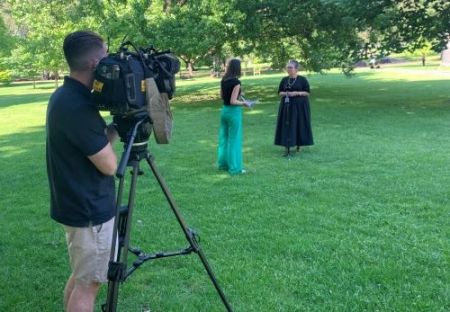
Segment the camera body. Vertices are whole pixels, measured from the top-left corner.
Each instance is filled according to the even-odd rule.
[[[146,91],[145,79],[150,78],[154,79],[160,93],[166,93],[170,100],[175,92],[175,74],[180,70],[180,63],[176,56],[169,51],[157,52],[153,47],[136,49],[130,41],[122,44],[117,53],[111,53],[100,61],[96,68],[94,75],[93,98],[99,109],[99,110],[110,111],[112,115],[127,116],[145,111],[147,105],[146,100]],[[128,46],[132,46],[135,51],[129,51]]]
[[[167,144],[171,135],[172,117],[168,100],[172,98],[175,91],[175,74],[180,70],[180,62],[170,51],[158,52],[153,47],[136,49],[130,41],[121,45],[117,53],[111,53],[100,61],[94,73],[93,98],[99,110],[108,111],[114,116],[113,120],[117,127],[122,141],[127,142],[134,124],[140,120],[147,119],[145,123],[141,123],[138,134],[137,142],[147,141],[153,127],[155,134],[155,138],[158,144]],[[129,51],[127,46],[132,46],[135,51]]]

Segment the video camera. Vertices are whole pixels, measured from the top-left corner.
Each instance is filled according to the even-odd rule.
[[[137,121],[147,118],[148,122],[143,122],[137,138],[138,143],[147,140],[153,127],[157,143],[161,144],[168,143],[171,134],[172,120],[169,103],[175,91],[175,74],[180,70],[180,63],[174,54],[169,51],[158,52],[152,46],[145,48],[136,48],[129,40],[127,42],[122,43],[117,53],[111,53],[100,61],[94,73],[93,98],[99,110],[109,111],[112,115],[122,141],[126,142],[131,127]],[[129,50],[130,45],[134,51]]]

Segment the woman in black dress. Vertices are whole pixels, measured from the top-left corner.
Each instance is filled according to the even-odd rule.
[[[298,75],[298,71],[299,63],[292,59],[287,65],[288,76],[282,79],[279,86],[278,92],[281,99],[279,109],[275,137],[275,145],[285,146],[285,152],[283,156],[291,156],[290,148],[296,145],[298,153],[300,146],[314,145],[311,124],[311,117],[309,100],[310,90],[309,84],[306,78]]]

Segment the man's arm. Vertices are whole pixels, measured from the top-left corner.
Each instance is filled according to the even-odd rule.
[[[99,171],[106,175],[110,175],[111,176],[115,174],[117,169],[117,158],[114,152],[110,143],[108,143],[105,147],[95,154],[88,157],[90,160],[96,167]]]
[[[118,133],[114,124],[110,123],[105,129],[105,133],[109,142],[104,148],[97,153],[88,157],[92,163],[96,166],[99,171],[106,175],[114,175],[117,169],[117,158],[112,147],[112,143],[118,139]]]

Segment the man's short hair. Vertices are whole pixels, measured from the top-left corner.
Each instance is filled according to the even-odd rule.
[[[100,50],[104,47],[104,42],[102,38],[97,34],[91,31],[76,31],[66,36],[63,46],[64,54],[67,62],[71,71],[84,71],[89,70],[89,61],[93,54]]]

